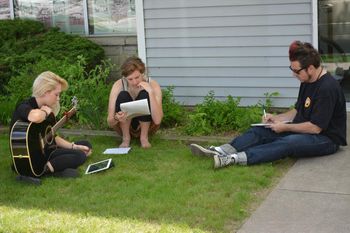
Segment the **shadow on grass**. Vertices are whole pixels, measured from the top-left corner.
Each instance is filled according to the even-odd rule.
[[[80,169],[81,176],[76,179],[43,178],[41,186],[24,185],[15,181],[15,174],[9,170],[10,154],[8,147],[8,136],[3,134],[0,137],[0,160],[2,183],[0,190],[0,205],[24,209],[38,209],[70,213],[107,218],[130,219],[137,219],[142,222],[155,223],[159,225],[168,224],[187,226],[194,231],[199,230],[209,232],[231,232],[239,227],[242,222],[250,213],[252,206],[261,200],[260,193],[266,192],[291,164],[290,160],[274,164],[268,164],[250,167],[232,167],[214,171],[212,167],[212,160],[208,158],[202,158],[191,155],[187,145],[180,142],[159,140],[155,137],[152,141],[153,148],[146,150],[141,150],[137,144],[132,144],[132,150],[126,155],[105,155],[101,153],[107,148],[114,147],[119,144],[113,138],[101,137],[88,138],[93,142],[94,152],[92,156]],[[89,163],[112,157],[115,164],[115,168],[96,174],[82,175]]]

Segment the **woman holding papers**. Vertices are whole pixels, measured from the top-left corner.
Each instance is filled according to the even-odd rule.
[[[292,157],[297,158],[329,155],[334,153],[342,146],[347,145],[346,136],[346,108],[345,97],[339,84],[321,65],[321,57],[317,50],[309,43],[303,43],[299,41],[294,41],[289,48],[289,53],[290,69],[295,77],[301,82],[298,97],[294,108],[284,113],[276,115],[268,114],[264,114],[263,119],[263,123],[269,123],[267,127],[261,126],[253,127],[245,133],[232,140],[230,143],[216,147],[212,146],[207,149],[195,144],[190,145],[193,154],[213,157],[214,161],[214,168],[219,168],[234,164],[249,165],[274,161],[288,157]],[[292,121],[288,124],[284,121]]]
[[[129,147],[130,145],[131,136],[136,138],[140,138],[141,147],[146,148],[152,147],[148,139],[148,135],[154,133],[159,127],[163,116],[162,103],[162,94],[161,89],[158,83],[145,75],[145,65],[139,57],[130,57],[121,65],[121,70],[123,78],[120,79],[115,82],[111,90],[109,98],[108,115],[107,120],[109,127],[113,128],[118,134],[122,136],[122,142],[119,147]],[[121,104],[128,102],[143,100],[147,99],[150,112],[148,115],[144,115],[133,117],[135,112],[131,115],[121,110]]]

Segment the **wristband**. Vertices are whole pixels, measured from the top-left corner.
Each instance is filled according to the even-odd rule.
[[[72,148],[70,149],[74,149],[74,145],[75,145],[73,141],[72,144],[71,142]]]
[[[48,115],[47,111],[46,111],[42,109],[39,109],[45,113],[45,119],[47,119]]]

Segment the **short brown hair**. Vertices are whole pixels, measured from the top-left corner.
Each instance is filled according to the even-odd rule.
[[[123,77],[127,77],[128,76],[136,70],[138,70],[142,75],[145,71],[145,65],[141,59],[135,56],[133,56],[128,58],[124,61],[124,62],[121,67],[121,72]]]
[[[312,44],[305,42],[305,43],[298,41],[293,41],[289,47],[289,60],[292,61],[299,61],[300,64],[302,68],[306,68],[311,65],[312,65],[316,68],[320,67],[321,59],[319,52],[312,46]]]

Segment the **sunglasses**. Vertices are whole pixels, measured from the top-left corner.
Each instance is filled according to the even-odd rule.
[[[289,65],[289,69],[296,74],[299,75],[302,70],[306,69],[306,67],[303,67],[297,70],[295,70],[290,66]]]

